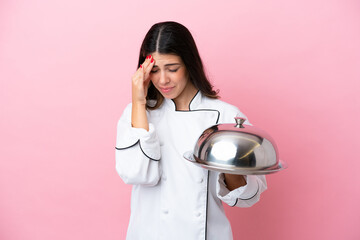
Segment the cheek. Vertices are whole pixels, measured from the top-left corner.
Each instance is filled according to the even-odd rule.
[[[179,77],[177,80],[178,80],[178,84],[183,85],[181,86],[185,86],[188,82],[188,78],[184,75],[180,76]]]
[[[189,74],[187,70],[183,69],[181,72],[183,78],[185,79],[189,79]]]

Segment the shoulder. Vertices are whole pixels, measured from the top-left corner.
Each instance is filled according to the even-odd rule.
[[[217,110],[221,112],[237,112],[241,111],[237,107],[233,105],[223,101],[219,99],[214,99],[206,97],[205,96],[203,101],[204,103],[204,107],[212,108],[213,109]]]
[[[209,109],[213,109],[218,111],[220,115],[219,123],[230,123],[234,122],[234,117],[242,117],[247,119],[246,115],[236,106],[218,99],[213,99],[206,97],[204,97],[204,106],[208,107]],[[246,124],[249,124],[248,120]]]
[[[132,103],[128,103],[124,109],[122,115],[123,115],[127,116],[131,114],[132,107]]]
[[[129,122],[130,120],[131,122],[131,114],[132,104],[130,103],[128,104],[127,104],[125,108],[123,110],[119,120],[118,123],[119,124],[123,121]]]

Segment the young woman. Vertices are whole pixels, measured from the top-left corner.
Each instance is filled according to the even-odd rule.
[[[193,38],[187,28],[177,22],[162,22],[151,27],[142,44],[140,51],[138,68],[132,78],[132,103],[127,106],[118,123],[116,150],[116,170],[125,183],[132,184],[131,213],[127,236],[127,240],[191,240],[195,239],[224,240],[232,239],[231,227],[224,213],[222,201],[231,206],[250,207],[258,201],[262,192],[267,188],[265,176],[245,176],[220,173],[206,170],[197,166],[182,157],[185,152],[193,149],[198,138],[206,128],[219,123],[233,123],[235,115],[245,117],[237,108],[218,99],[217,93],[213,89],[204,72],[203,65]]]

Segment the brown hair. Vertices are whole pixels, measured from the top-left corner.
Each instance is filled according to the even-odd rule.
[[[154,52],[157,52],[163,54],[175,54],[181,58],[189,74],[189,79],[197,89],[201,91],[201,93],[210,98],[219,98],[218,91],[214,91],[213,88],[206,75],[204,69],[199,53],[194,40],[189,30],[184,26],[176,22],[161,22],[153,25],[147,33],[141,46],[139,57],[138,68],[145,60],[146,56]],[[164,98],[151,82],[150,83],[146,100],[147,98],[147,109],[156,109],[163,103]],[[149,100],[155,100],[155,105],[149,105]]]

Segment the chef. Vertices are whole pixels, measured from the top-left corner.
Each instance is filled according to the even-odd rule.
[[[124,182],[133,185],[131,200],[131,213],[127,236],[127,240],[206,240],[233,239],[230,224],[224,212],[222,201],[231,206],[250,207],[260,199],[260,194],[267,189],[265,177],[252,175],[245,176],[214,172],[203,169],[184,159],[183,154],[193,149],[198,138],[206,128],[216,124],[233,122],[235,116],[246,117],[239,109],[218,99],[218,94],[207,79],[196,45],[188,29],[177,22],[163,22],[153,25],[146,35],[141,46],[138,67],[132,78],[132,103],[126,107],[118,123],[116,147],[116,170]]]

